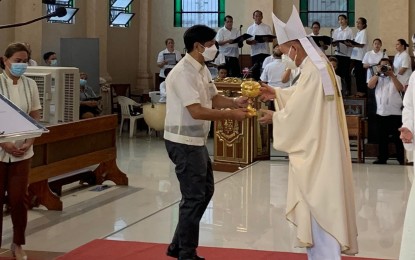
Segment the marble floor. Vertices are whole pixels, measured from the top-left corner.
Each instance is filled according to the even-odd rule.
[[[49,211],[42,207],[30,210],[27,232],[27,243],[24,248],[29,251],[29,255],[44,252],[44,259],[51,259],[55,256],[69,251],[97,238],[146,242],[169,243],[177,221],[180,196],[177,180],[174,173],[174,167],[167,156],[162,139],[154,136],[150,137],[143,132],[138,133],[137,138],[129,138],[126,132],[118,140],[118,166],[129,177],[129,186],[117,186],[107,181],[104,186],[83,186],[76,183],[65,186],[62,198],[64,207],[63,211]],[[271,160],[257,162],[234,173],[215,172],[215,194],[206,211],[201,222],[200,245],[217,247],[238,248],[295,252],[304,252],[293,247],[293,231],[284,218],[288,165],[286,158],[273,152]],[[398,259],[404,216],[412,179],[412,166],[388,165],[374,165],[369,162],[365,164],[353,164],[357,219],[359,234],[360,256],[387,259]],[[12,233],[10,215],[4,215],[3,247],[0,257],[9,254]],[[208,148],[213,156],[211,140]]]

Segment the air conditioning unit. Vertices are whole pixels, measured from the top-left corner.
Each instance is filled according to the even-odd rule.
[[[30,73],[26,72],[24,75],[29,78],[33,79],[37,84],[39,93],[40,102],[42,107],[41,114],[41,122],[51,123],[50,122],[50,108],[52,97],[51,86],[52,82],[52,78],[50,73]]]
[[[80,86],[79,69],[74,67],[60,67],[38,66],[31,66],[27,68],[27,73],[51,73],[51,88],[52,98],[50,108],[50,122],[55,123],[76,121],[79,120],[80,92]]]

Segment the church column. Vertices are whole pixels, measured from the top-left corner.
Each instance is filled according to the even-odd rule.
[[[86,38],[99,38],[99,57],[100,61],[99,68],[100,68],[99,75],[104,77],[109,75],[108,70],[108,33],[108,22],[109,6],[101,0],[87,0],[86,3]]]
[[[15,33],[13,41],[23,42],[27,42],[31,45],[32,55],[32,59],[38,62],[39,65],[42,64],[42,55],[41,51],[42,43],[42,33],[43,29],[42,24],[46,22],[43,20],[26,25],[15,28]],[[11,1],[15,6],[15,20],[10,23],[20,23],[29,21],[37,18],[42,17],[43,13],[47,6],[41,3],[41,1],[35,0],[17,0]],[[7,30],[14,30],[12,29],[4,29]],[[2,12],[5,11],[6,10],[1,10]]]
[[[139,13],[135,15],[139,17],[139,29],[138,56],[138,62],[137,83],[136,87],[132,91],[133,93],[138,94],[148,93],[149,91],[153,90],[153,78],[150,72],[149,63],[154,62],[150,57],[150,45],[151,47],[150,38],[150,14],[151,12],[150,7],[149,0],[141,0],[135,3],[139,3]]]

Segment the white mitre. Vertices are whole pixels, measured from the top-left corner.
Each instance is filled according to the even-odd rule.
[[[298,14],[298,12],[294,5],[293,7],[292,13],[291,15],[287,22],[288,23],[284,23],[275,16],[275,14],[272,14],[273,21],[275,29],[278,42],[278,44],[282,44],[286,42],[303,38],[305,38],[307,35],[301,20]]]
[[[322,77],[323,86],[325,95],[328,96],[334,95],[334,90],[333,83],[330,77],[329,73],[327,69],[327,65],[328,61],[326,56],[316,44],[312,38],[307,36],[306,32],[303,25],[297,10],[294,5],[293,8],[292,13],[286,24],[279,19],[272,13],[273,22],[277,37],[278,44],[280,45],[293,40],[299,40],[309,57],[317,68],[318,68]]]

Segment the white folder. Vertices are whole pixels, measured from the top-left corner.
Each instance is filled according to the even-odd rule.
[[[0,143],[31,138],[37,137],[44,133],[50,132],[48,129],[41,125],[35,120],[19,108],[4,96],[0,94]]]

